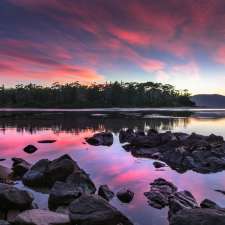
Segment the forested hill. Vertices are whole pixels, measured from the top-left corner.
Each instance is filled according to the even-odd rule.
[[[189,98],[190,95],[187,90],[180,91],[175,89],[172,85],[151,82],[139,83],[134,82],[130,83],[116,82],[112,83],[85,85],[84,85],[77,82],[63,85],[56,83],[49,87],[38,86],[34,84],[24,85],[17,85],[12,88],[5,88],[3,85],[0,89],[0,107],[29,107],[62,108],[79,108],[110,107],[170,107],[189,106],[193,106],[194,104]]]

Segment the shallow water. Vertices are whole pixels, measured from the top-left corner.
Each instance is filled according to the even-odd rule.
[[[115,192],[125,187],[130,189],[135,192],[135,199],[129,204],[121,204],[118,199],[114,198],[111,203],[128,216],[135,224],[144,225],[167,225],[167,209],[160,210],[150,207],[143,193],[149,190],[149,183],[158,177],[162,177],[172,182],[178,186],[179,190],[190,190],[200,203],[204,198],[208,198],[225,207],[225,196],[214,191],[214,189],[220,189],[225,190],[225,171],[211,174],[202,174],[191,171],[181,174],[167,167],[162,170],[156,170],[152,164],[153,160],[147,159],[136,158],[124,150],[119,142],[118,133],[121,128],[133,128],[143,130],[154,128],[160,131],[170,130],[175,131],[183,131],[189,133],[194,132],[207,135],[211,133],[225,137],[225,110],[210,110],[200,110],[190,113],[191,111],[182,110],[177,113],[170,111],[139,112],[113,113],[106,112],[102,113],[90,112],[42,112],[0,112],[0,142],[1,158],[6,158],[6,160],[0,163],[7,166],[11,165],[10,157],[21,157],[33,163],[42,158],[53,159],[63,154],[67,153],[71,155],[85,171],[89,173],[96,185],[107,184]],[[112,131],[114,135],[114,144],[110,147],[94,147],[84,142],[84,138],[92,135],[93,133],[105,130]],[[42,193],[34,192],[36,200],[41,208],[47,208],[47,195]],[[26,154],[22,149],[29,144],[33,144],[38,147],[38,151],[33,154]],[[41,144],[37,142],[44,139],[53,139],[58,140],[54,143],[50,144]],[[24,188],[22,184],[18,182],[17,186]]]

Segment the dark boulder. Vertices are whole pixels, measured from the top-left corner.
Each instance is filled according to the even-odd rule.
[[[144,195],[148,198],[149,202],[148,200],[149,205],[150,205],[155,208],[159,208],[159,209],[163,208],[169,204],[169,197],[174,193],[177,191],[177,187],[173,184],[170,182],[169,182],[162,178],[159,178],[155,180],[149,185],[151,185],[150,190],[149,192],[145,192]]]
[[[111,146],[113,143],[113,134],[110,132],[103,132],[95,134],[92,137],[86,138],[87,143],[91,144],[89,145],[100,146],[100,145],[107,146]]]
[[[225,210],[219,209],[208,209],[196,208],[194,209],[189,209],[181,210],[181,211],[170,218],[170,225],[221,225],[225,224]]]
[[[134,194],[135,193],[131,191],[127,189],[127,190],[125,189],[123,190],[122,190],[117,193],[117,197],[121,202],[125,203],[129,203],[133,200]]]
[[[1,201],[0,208],[1,210],[6,211],[12,209],[24,210],[27,209],[31,208],[33,197],[30,193],[24,190],[21,190],[17,188],[10,185],[4,184],[0,184],[0,203]]]
[[[217,209],[221,209],[221,207],[216,203],[208,199],[204,199],[200,204],[201,208],[208,208]]]
[[[99,196],[95,195],[82,195],[81,197],[75,200],[71,203],[69,208],[70,212],[69,216],[72,222],[72,224],[87,225],[116,225],[120,224],[127,225],[132,225],[132,224],[129,219],[120,212],[115,208],[112,206],[105,200]]]
[[[36,147],[33,145],[29,145],[27,146],[23,149],[24,151],[25,152],[31,154],[37,151],[38,150],[37,147]]]
[[[109,189],[108,185],[102,185],[99,187],[98,194],[98,195],[102,197],[103,198],[108,201],[112,199],[114,197],[114,193]]]
[[[19,158],[12,158],[13,164],[12,166],[13,174],[14,177],[21,177],[31,168],[31,164],[24,160],[25,159]]]
[[[10,168],[0,165],[0,183],[7,183],[11,181],[11,176],[12,170]]]

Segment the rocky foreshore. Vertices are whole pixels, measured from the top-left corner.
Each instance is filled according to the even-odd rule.
[[[122,130],[119,135],[120,143],[127,143],[123,146],[126,151],[130,151],[135,157],[141,157],[155,159],[162,161],[175,170],[181,173],[191,170],[201,173],[212,173],[221,171],[225,170],[225,142],[222,136],[217,136],[213,134],[206,136],[194,133],[190,134],[182,133],[177,132],[173,133],[169,131],[163,133],[159,133],[155,130],[151,130],[147,133],[140,131],[135,132],[130,129],[126,130]]]
[[[41,159],[33,165],[20,158],[13,158],[12,170],[5,170],[5,176],[12,180],[17,179],[15,180],[21,179],[24,185],[33,188],[46,188],[49,194],[48,203],[49,210],[38,209],[37,205],[31,192],[20,189],[11,184],[6,184],[2,179],[0,185],[0,225],[6,225],[10,224],[19,225],[67,225],[71,224],[82,225],[116,225],[120,224],[127,225],[132,225],[131,221],[108,202],[114,195],[107,185],[101,185],[97,195],[95,185],[87,173],[79,167],[77,163],[68,155],[64,155],[52,161],[45,159]]]

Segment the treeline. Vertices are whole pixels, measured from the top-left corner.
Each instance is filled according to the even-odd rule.
[[[48,87],[45,87],[33,84],[25,85],[20,84],[12,88],[5,88],[4,86],[0,87],[0,107],[38,107],[69,108],[102,107],[169,107],[190,106],[194,106],[194,104],[189,98],[190,95],[187,90],[180,91],[175,89],[173,85],[149,82],[142,83],[132,82],[113,82],[102,84],[83,85],[75,81],[74,83],[64,84],[55,83]]]

